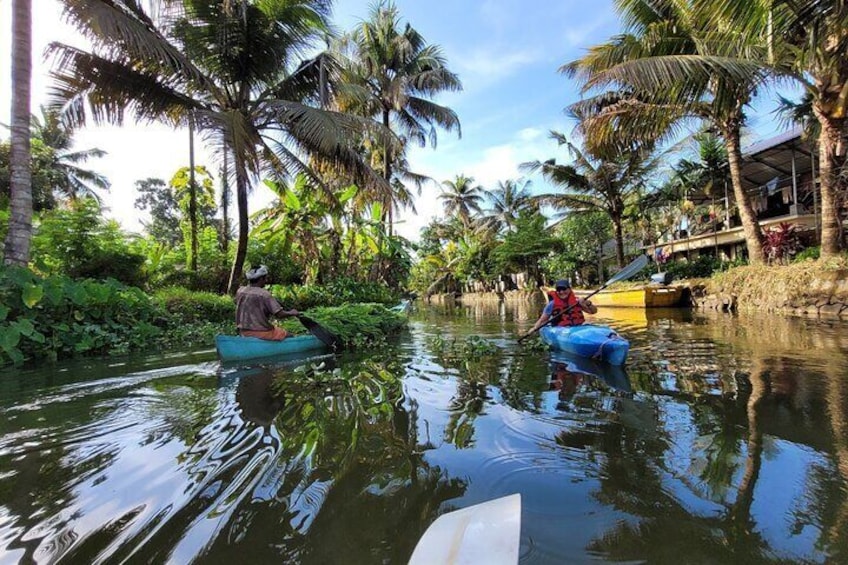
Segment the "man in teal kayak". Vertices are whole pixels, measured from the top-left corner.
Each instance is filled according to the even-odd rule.
[[[255,337],[266,340],[281,341],[290,335],[284,329],[274,326],[270,320],[274,317],[282,317],[299,316],[300,312],[294,309],[286,311],[264,286],[268,283],[269,270],[265,265],[260,265],[249,270],[246,274],[248,285],[240,287],[235,295],[236,309],[236,322],[239,334],[246,337]]]
[[[597,308],[590,301],[579,298],[573,293],[569,280],[561,279],[556,282],[554,291],[548,293],[549,300],[540,317],[534,325],[523,337],[527,337],[544,326],[549,324],[553,326],[573,326],[582,325],[585,321],[584,312],[591,314],[597,313]]]

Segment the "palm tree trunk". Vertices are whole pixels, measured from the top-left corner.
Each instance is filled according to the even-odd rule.
[[[221,196],[222,218],[221,249],[227,255],[229,244],[229,233],[230,229],[229,220],[229,213],[230,197],[229,184],[228,151],[225,146],[223,154],[223,163],[221,175],[222,181],[222,192]]]
[[[750,264],[763,264],[765,260],[763,248],[763,237],[749,197],[745,192],[742,182],[741,165],[742,161],[739,122],[735,122],[723,128],[723,135],[727,152],[728,162],[731,180],[744,232]]]
[[[821,192],[822,227],[821,242],[821,258],[825,259],[837,256],[842,248],[842,228],[839,192],[840,187],[837,179],[840,157],[838,148],[841,142],[844,120],[839,119],[835,120],[830,118],[823,112],[816,107],[815,111],[821,126],[821,131],[819,139],[819,173]]]
[[[5,244],[4,262],[10,265],[25,266],[29,263],[30,247],[32,236],[32,190],[31,179],[30,104],[32,61],[32,9],[31,0],[13,0],[12,83],[10,174],[11,193],[9,226]]]
[[[239,222],[239,227],[236,253],[228,285],[228,291],[230,295],[235,294],[241,280],[246,255],[249,231],[248,200],[247,196],[248,184],[247,173],[243,163],[235,159],[236,179],[237,207]]]
[[[193,273],[197,273],[198,234],[197,236],[197,205],[194,150],[194,117],[190,114],[189,119],[189,207],[191,247],[190,252],[190,268]]]
[[[614,227],[614,235],[616,243],[616,257],[619,268],[623,268],[625,265],[622,218],[616,214],[612,219]]]

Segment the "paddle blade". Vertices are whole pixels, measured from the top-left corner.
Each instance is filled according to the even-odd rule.
[[[301,323],[311,334],[334,350],[340,349],[342,344],[341,340],[334,334],[307,316],[299,315],[298,319]]]
[[[649,256],[642,254],[629,264],[622,269],[607,281],[604,286],[605,286],[631,278],[645,268],[649,262]]]

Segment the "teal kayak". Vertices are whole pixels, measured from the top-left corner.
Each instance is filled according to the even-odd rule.
[[[619,366],[625,364],[630,347],[630,343],[611,328],[604,326],[589,324],[584,324],[577,326],[556,327],[546,326],[540,330],[541,339],[553,349]]]
[[[319,335],[306,335],[287,338],[281,341],[273,341],[235,335],[219,335],[215,337],[216,348],[220,361],[242,361],[267,357],[322,351],[329,349],[328,343],[332,343],[338,339],[310,318],[299,316],[300,321],[311,333]],[[411,301],[405,300],[389,310],[401,314],[407,314],[411,307]],[[324,337],[323,341],[318,337]]]
[[[280,341],[263,340],[258,338],[227,335],[216,335],[215,342],[219,358],[223,361],[239,361],[283,355],[288,355],[327,349],[326,345],[314,336],[308,335],[290,337]]]

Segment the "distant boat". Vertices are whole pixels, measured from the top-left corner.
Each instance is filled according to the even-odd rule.
[[[683,299],[686,289],[683,285],[663,286],[647,286],[639,288],[616,290],[605,290],[594,295],[590,299],[594,305],[601,307],[661,308],[682,306]],[[578,296],[586,296],[589,292],[575,291]]]

